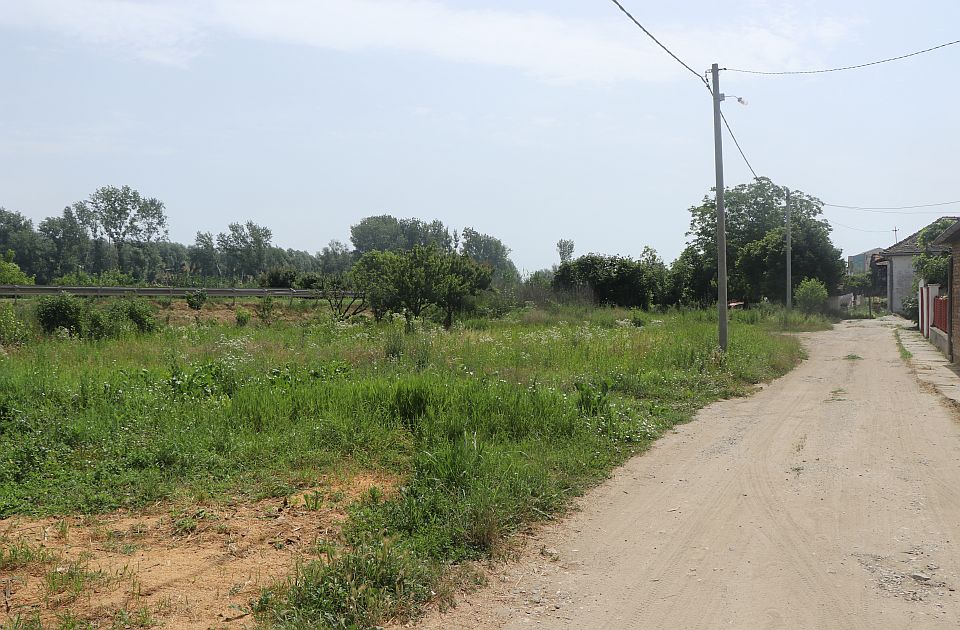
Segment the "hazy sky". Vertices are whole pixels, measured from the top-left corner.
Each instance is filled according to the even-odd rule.
[[[578,254],[593,251],[637,256],[647,243],[672,260],[684,246],[689,206],[698,203],[714,182],[711,103],[704,86],[641,34],[608,0],[162,0],[0,0],[0,205],[40,220],[102,186],[128,184],[167,203],[171,239],[191,243],[196,230],[222,231],[229,221],[251,219],[272,227],[277,245],[316,251],[332,238],[347,240],[350,225],[371,213],[439,219],[454,227],[470,226],[504,239],[520,269],[532,270],[555,263],[557,238],[574,238]],[[779,79],[723,73],[721,91],[746,97],[749,107],[728,100],[724,110],[758,173],[837,204],[887,206],[960,199],[957,65],[960,45],[922,56],[855,72]],[[719,65],[777,70],[852,64],[920,49],[960,37],[960,1],[855,0],[624,2],[636,17],[697,71]],[[898,215],[828,209],[836,243],[848,254],[893,242],[893,226],[904,236],[936,217],[932,214]],[[726,138],[727,184],[744,183],[750,175]]]

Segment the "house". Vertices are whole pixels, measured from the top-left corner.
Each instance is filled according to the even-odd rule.
[[[903,313],[903,300],[910,297],[916,297],[914,287],[914,258],[923,252],[918,243],[918,238],[922,230],[920,230],[881,252],[883,258],[887,263],[887,301],[888,309],[892,312]],[[937,244],[939,238],[928,246],[927,251],[931,253],[940,253],[946,250],[946,246]],[[955,219],[956,217],[944,217]]]
[[[871,263],[873,256],[883,251],[883,248],[875,248],[859,254],[848,256],[847,263],[847,273],[850,275],[865,273],[871,271]]]
[[[947,317],[934,318],[946,321],[938,325],[945,327],[948,340],[948,349],[947,356],[953,361],[960,359],[960,343],[954,331],[960,331],[960,299],[956,299],[960,296],[960,221],[957,221],[932,242],[932,245],[944,248],[950,252],[949,276],[947,290]]]

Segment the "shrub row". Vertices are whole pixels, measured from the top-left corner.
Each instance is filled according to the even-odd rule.
[[[151,332],[157,329],[153,306],[141,298],[123,298],[111,301],[108,305],[101,307],[95,306],[92,301],[82,299],[66,293],[55,296],[46,296],[38,299],[36,310],[37,321],[43,331],[49,334],[65,331],[72,336],[95,339],[115,338],[134,332]]]

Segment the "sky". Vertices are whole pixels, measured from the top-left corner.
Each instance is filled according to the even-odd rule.
[[[531,271],[558,263],[555,244],[561,237],[575,240],[577,254],[592,252],[636,256],[649,244],[669,262],[685,247],[690,206],[698,204],[714,185],[712,104],[703,84],[642,34],[609,0],[0,0],[0,205],[40,221],[105,185],[129,185],[166,203],[172,241],[192,242],[196,231],[223,231],[229,222],[250,219],[273,228],[274,244],[317,252],[331,239],[349,240],[349,226],[375,213],[442,221],[454,228],[472,227],[503,239],[520,269]],[[850,72],[780,78],[721,72],[721,92],[745,98],[747,107],[727,99],[723,109],[757,173],[841,206],[903,206],[960,199],[956,155],[960,137],[955,71],[960,45],[901,61]],[[902,54],[959,38],[960,4],[953,0],[905,2],[901,0],[716,1],[652,2],[622,0],[635,17],[698,73],[711,66],[790,70],[849,65]],[[939,213],[887,214],[827,208],[835,243],[847,255],[892,243],[935,219]],[[727,136],[724,140],[726,185],[746,183],[752,177]],[[960,213],[959,205],[942,209],[942,214]]]

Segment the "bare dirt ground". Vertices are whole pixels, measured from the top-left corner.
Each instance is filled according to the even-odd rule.
[[[137,512],[122,512],[100,516],[38,519],[15,518],[0,520],[0,541],[4,548],[25,544],[43,555],[12,570],[0,571],[3,602],[0,612],[0,625],[18,618],[31,619],[37,614],[54,628],[70,618],[102,627],[160,627],[195,630],[250,627],[249,604],[265,588],[294,574],[296,563],[317,558],[324,541],[335,540],[349,503],[374,487],[389,496],[398,481],[383,475],[360,474],[341,479],[331,479],[312,490],[283,499],[270,499],[252,503],[163,506]]]
[[[810,357],[798,369],[749,398],[725,401],[703,410],[695,421],[662,438],[651,451],[626,463],[610,480],[581,499],[579,512],[538,532],[527,541],[521,559],[492,568],[489,587],[466,597],[449,614],[434,613],[421,622],[423,628],[736,628],[741,629],[960,628],[960,516],[960,427],[956,411],[920,384],[898,354],[891,323],[877,320],[841,324],[832,331],[803,335]]]

